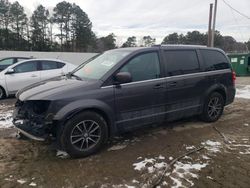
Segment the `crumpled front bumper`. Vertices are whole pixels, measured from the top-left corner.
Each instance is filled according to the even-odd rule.
[[[48,137],[48,135],[39,135],[35,134],[32,130],[29,129],[27,123],[25,126],[25,120],[15,120],[17,121],[13,121],[13,123],[18,132],[29,138],[33,140],[40,141],[45,141]]]
[[[15,104],[15,109],[13,113],[13,123],[17,130],[28,138],[39,141],[43,141],[47,140],[51,132],[52,124],[52,119],[45,113],[38,114],[33,111],[32,108],[32,103],[30,104],[23,104],[19,101]]]

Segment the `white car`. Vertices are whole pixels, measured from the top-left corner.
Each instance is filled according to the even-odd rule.
[[[75,69],[77,66],[67,62],[61,61],[57,59],[33,59],[29,60],[21,61],[10,66],[0,72],[0,99],[16,93],[19,90],[25,87],[30,85],[47,79],[65,74]]]

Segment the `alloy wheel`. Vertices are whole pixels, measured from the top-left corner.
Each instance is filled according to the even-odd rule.
[[[219,97],[216,96],[216,97],[211,98],[208,104],[208,114],[211,119],[215,119],[219,116],[220,116],[223,106],[223,105]]]
[[[71,143],[77,150],[82,151],[86,151],[92,148],[96,145],[97,145],[100,140],[101,136],[101,128],[99,124],[92,120],[86,120],[82,121],[73,127],[70,137]]]

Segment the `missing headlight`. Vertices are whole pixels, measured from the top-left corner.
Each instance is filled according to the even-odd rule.
[[[47,112],[50,102],[51,101],[46,101],[40,100],[42,101],[32,101],[32,109],[35,114],[42,114],[46,112]]]

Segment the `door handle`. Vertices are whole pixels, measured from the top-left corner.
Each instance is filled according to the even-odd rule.
[[[39,77],[36,75],[32,74],[31,77]]]
[[[177,82],[173,81],[175,82],[171,82],[167,85],[170,87],[174,87],[177,86]]]
[[[164,88],[164,85],[161,83],[157,84],[152,88],[156,89],[159,89]]]

